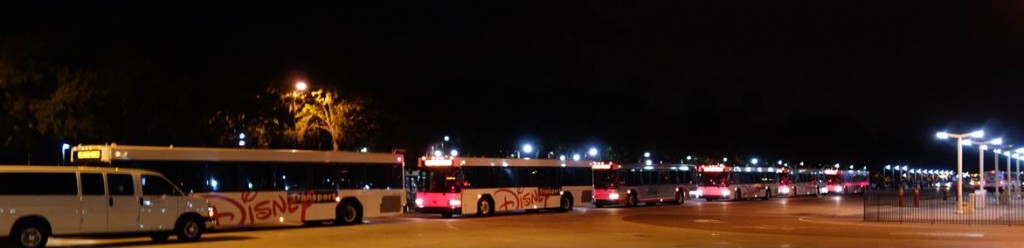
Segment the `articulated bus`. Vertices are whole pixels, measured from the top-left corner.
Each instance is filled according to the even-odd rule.
[[[415,202],[417,212],[426,213],[438,213],[447,218],[456,215],[471,215],[484,216],[502,212],[523,210],[532,211],[547,209],[565,212],[573,209],[574,205],[591,203],[593,196],[591,165],[590,161],[564,161],[552,159],[469,158],[443,156],[439,157],[424,157],[418,160],[422,180],[417,191]]]
[[[338,151],[282,150],[252,149],[98,145],[85,145],[72,148],[72,162],[78,164],[138,168],[160,172],[186,192],[208,200],[214,210],[211,224],[218,228],[274,225],[335,223],[340,224],[362,224],[362,218],[395,215],[402,212],[404,194],[403,181],[403,155],[386,153],[363,153]]]
[[[826,169],[823,172],[825,179],[825,186],[823,193],[831,192],[837,194],[856,194],[861,193],[869,186],[868,175],[868,171],[862,170],[850,170]]]
[[[698,175],[699,179],[698,192],[705,200],[710,201],[716,199],[729,199],[734,200],[760,198],[768,199],[774,195],[778,195],[778,169],[771,167],[729,167],[722,165],[705,165],[698,167]]]
[[[799,196],[804,195],[816,195],[825,192],[820,190],[821,186],[821,171],[816,169],[798,169],[782,168],[779,176],[780,179],[778,191],[779,195]]]
[[[594,207],[601,207],[605,205],[624,204],[628,206],[636,206],[640,203],[652,204],[664,202],[671,202],[677,204],[681,204],[691,196],[690,191],[696,189],[695,182],[696,176],[688,165],[672,164],[655,164],[651,165],[631,164],[622,165],[620,164],[595,162],[593,166],[594,182]]]

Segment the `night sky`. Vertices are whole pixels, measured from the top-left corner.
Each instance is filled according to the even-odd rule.
[[[42,42],[62,61],[87,68],[99,64],[132,64],[144,75],[132,85],[176,92],[164,119],[173,124],[147,124],[142,136],[118,137],[109,142],[160,145],[207,145],[187,131],[197,127],[187,125],[218,110],[245,108],[252,95],[267,87],[286,88],[299,79],[373,100],[382,113],[380,133],[372,145],[376,151],[402,147],[416,155],[444,135],[452,135],[467,154],[488,155],[530,141],[546,149],[574,149],[592,145],[610,146],[632,156],[649,149],[665,160],[675,160],[687,155],[746,156],[830,164],[837,162],[874,166],[896,163],[947,169],[955,162],[954,144],[933,139],[936,131],[966,132],[979,127],[1012,143],[1024,144],[1019,124],[1024,122],[1024,1],[982,1],[786,2],[652,1],[434,2],[340,1],[337,6],[242,4],[231,6],[209,6],[175,2],[156,5],[69,3],[0,3],[0,35],[23,35]]]

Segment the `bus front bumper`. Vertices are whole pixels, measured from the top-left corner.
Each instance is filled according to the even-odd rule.
[[[418,207],[414,210],[419,213],[430,214],[461,214],[462,212],[462,208],[460,207],[453,208],[449,207]]]

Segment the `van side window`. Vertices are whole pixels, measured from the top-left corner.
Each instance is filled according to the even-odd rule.
[[[102,174],[96,173],[81,173],[81,179],[82,195],[95,195],[104,196],[104,184]]]
[[[78,190],[75,173],[0,173],[0,195],[78,195]]]
[[[126,174],[108,174],[108,186],[111,196],[134,196],[134,185],[132,175]]]
[[[180,195],[170,183],[165,179],[158,176],[146,175],[141,176],[142,191],[143,189],[143,195],[151,196],[170,195]]]

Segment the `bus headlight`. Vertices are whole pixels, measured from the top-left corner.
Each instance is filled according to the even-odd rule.
[[[415,205],[416,203],[417,207],[423,207],[423,204],[424,202],[422,198],[416,198],[415,201]]]
[[[731,193],[731,191],[727,189],[723,189],[722,191],[721,189],[721,195],[724,196],[729,196]]]
[[[449,206],[453,207],[457,207],[461,206],[461,201],[457,199],[453,199],[449,200]]]
[[[703,195],[703,190],[698,188],[695,192],[695,194],[699,196],[699,195]]]
[[[780,194],[788,194],[790,191],[789,187],[780,187],[778,190]]]
[[[609,199],[611,200],[615,200],[619,199],[620,195],[617,193],[610,193],[609,195]]]
[[[843,187],[841,186],[835,186],[834,188],[834,192],[839,193],[841,193],[843,191]]]

